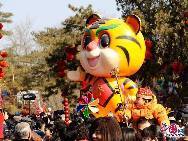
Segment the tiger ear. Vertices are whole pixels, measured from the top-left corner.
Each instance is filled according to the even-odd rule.
[[[99,15],[95,14],[93,14],[87,18],[86,23],[86,27],[87,27],[98,20],[101,19]]]
[[[128,25],[129,24],[136,34],[140,31],[141,22],[140,21],[139,17],[138,17],[135,15],[131,15],[127,16],[127,17],[125,21]]]

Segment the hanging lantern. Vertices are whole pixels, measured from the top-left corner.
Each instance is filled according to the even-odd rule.
[[[173,72],[178,74],[182,72],[183,70],[183,64],[180,62],[176,60],[176,61],[173,62],[172,65]]]
[[[0,61],[0,67],[8,67],[8,63],[5,61]]]
[[[69,107],[65,106],[64,109],[65,110],[69,110]]]
[[[5,75],[5,73],[4,72],[0,72],[0,79],[2,79]]]
[[[8,55],[8,53],[4,50],[0,52],[0,55],[4,58],[6,58]]]
[[[64,106],[68,106],[68,102],[64,102]]]
[[[65,58],[69,61],[73,60],[74,59],[74,55],[71,53],[67,53],[67,58]]]
[[[69,110],[65,110],[65,114],[69,114]]]
[[[64,102],[63,100],[64,105],[65,117],[65,123],[68,127],[69,123],[69,119],[70,121],[69,116],[69,108],[68,104],[69,106],[68,102],[68,98],[64,98]]]
[[[1,40],[3,36],[0,32],[0,38]]]
[[[2,30],[3,26],[2,22],[1,24],[0,22],[0,30]]]
[[[146,47],[148,48],[152,48],[153,44],[151,40],[150,39],[146,39],[145,42]]]
[[[146,49],[145,58],[145,60],[150,60],[154,57],[153,56],[150,49]]]
[[[69,123],[69,118],[68,117],[66,118],[65,119],[66,124],[68,121]]]

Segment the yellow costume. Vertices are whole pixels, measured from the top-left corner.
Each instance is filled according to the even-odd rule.
[[[88,91],[90,90],[92,92],[94,99],[98,99],[99,101],[98,107],[99,111],[93,114],[97,117],[102,117],[112,113],[114,115],[119,119],[119,112],[121,113],[119,105],[127,99],[136,100],[136,94],[138,89],[136,84],[132,81],[125,77],[131,75],[137,72],[140,68],[143,63],[146,49],[144,39],[140,31],[140,20],[136,16],[132,15],[128,16],[125,20],[117,19],[101,19],[98,15],[94,14],[88,18],[86,22],[86,26],[83,38],[82,45],[82,50],[80,51],[79,58],[81,63],[82,69],[78,67],[77,71],[69,71],[67,75],[70,80],[79,81],[85,81],[87,85]]]

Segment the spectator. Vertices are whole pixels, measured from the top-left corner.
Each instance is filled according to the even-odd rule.
[[[144,129],[143,128],[142,134],[142,138],[143,136],[142,141],[163,141],[163,135],[160,130],[160,126],[155,125],[151,125],[151,126]]]
[[[26,122],[22,122],[18,123],[15,127],[15,141],[23,140],[28,141],[31,139],[31,130],[30,125]]]
[[[35,130],[36,133],[40,136],[41,136],[42,139],[45,135],[45,122],[41,120],[40,120],[36,122],[37,130]]]
[[[90,128],[90,137],[92,141],[121,141],[122,139],[122,134],[120,126],[116,119],[112,117],[102,117],[97,119],[95,119]]]
[[[183,140],[184,141],[188,141],[188,125],[186,125],[184,130],[184,134],[185,136]]]
[[[150,120],[148,120],[144,117],[141,117],[137,122],[137,128],[141,130],[143,130],[145,128],[150,126],[152,124],[148,121]]]
[[[122,131],[123,141],[140,141],[140,139],[138,138],[136,130],[133,128],[122,128]]]
[[[52,141],[52,135],[51,131],[47,128],[45,131],[45,135],[43,139],[43,141]]]

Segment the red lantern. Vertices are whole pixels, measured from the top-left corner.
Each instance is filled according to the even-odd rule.
[[[151,52],[150,49],[146,49],[145,58],[145,60],[150,60],[154,57],[153,56]]]
[[[2,22],[1,24],[0,22],[0,30],[2,30],[3,26]]]
[[[65,125],[68,126],[69,126],[70,123],[69,122],[65,122]]]
[[[3,36],[0,32],[0,38],[1,40]]]
[[[150,39],[146,39],[145,42],[146,47],[148,48],[152,48],[153,45],[151,40]]]
[[[0,78],[2,78],[6,75],[5,74],[4,72],[0,72]]]
[[[65,110],[69,110],[69,107],[65,106],[64,109]]]
[[[6,58],[8,56],[7,52],[3,50],[3,51],[0,52],[0,55],[4,58]]]
[[[74,55],[71,53],[67,53],[67,60],[70,61],[74,59]]]
[[[65,112],[65,118],[69,118],[69,113],[66,114]]]
[[[173,62],[172,65],[173,72],[178,74],[182,72],[183,70],[183,64],[180,62],[176,60],[176,61]]]
[[[65,110],[65,115],[68,114],[69,114],[69,110]]]
[[[0,67],[8,67],[8,63],[5,61],[0,61]]]
[[[64,102],[68,102],[68,98],[64,98]]]
[[[64,106],[68,106],[68,102],[64,102]]]
[[[69,120],[69,118],[67,116],[65,119],[65,122],[68,122]]]

